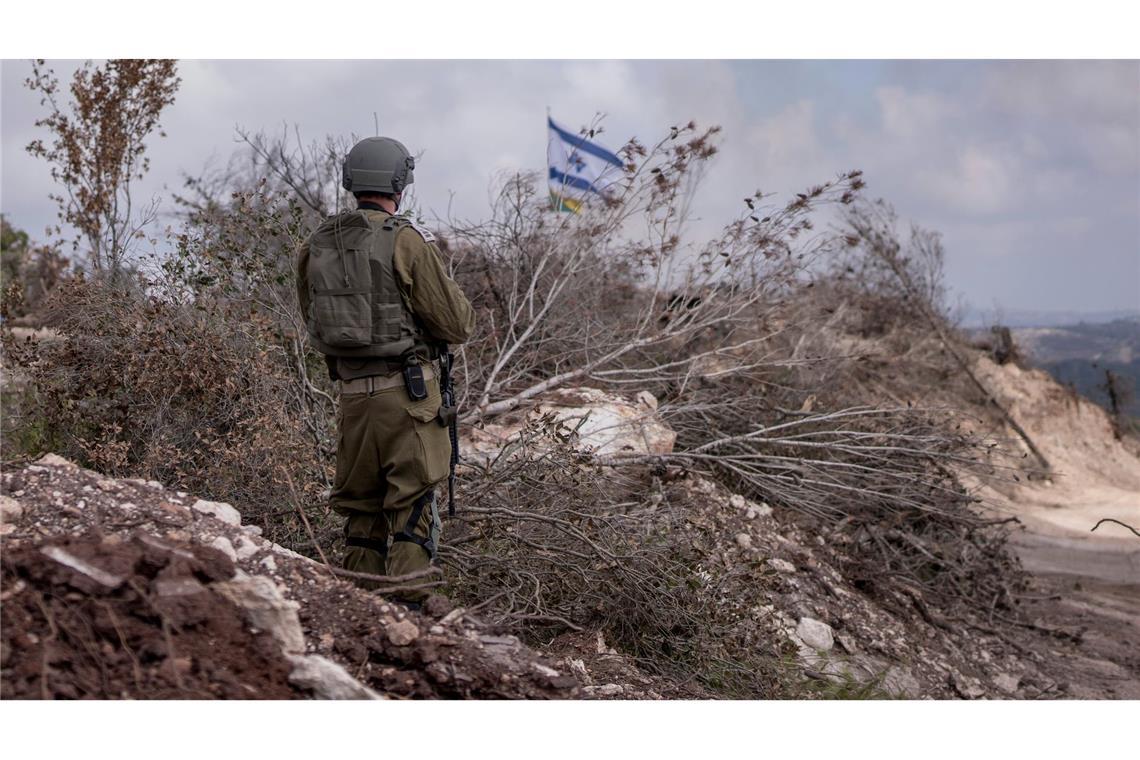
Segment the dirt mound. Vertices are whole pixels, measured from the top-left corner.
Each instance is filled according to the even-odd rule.
[[[1124,527],[1108,523],[1091,536],[1089,530],[1102,518],[1113,518],[1134,526],[1140,525],[1140,459],[1135,441],[1116,439],[1109,416],[1102,408],[1059,384],[1044,371],[1020,368],[1014,364],[999,365],[981,355],[974,366],[979,377],[1030,436],[1052,466],[1051,478],[992,487],[989,498],[997,507],[1017,515],[1033,531],[1052,538],[1077,540],[1083,543],[1135,552],[1134,536]],[[1012,445],[1024,445],[1010,433]],[[1132,582],[1140,581],[1140,575],[1133,575]]]
[[[211,589],[212,583],[233,578],[235,566],[223,553],[208,547],[166,543],[143,535],[125,541],[116,536],[87,536],[6,551],[2,561],[3,575],[2,640],[3,652],[2,689],[4,698],[288,699],[301,694],[287,682],[291,668],[270,633],[247,631],[237,606]]]
[[[51,455],[0,476],[3,564],[3,697],[285,698],[314,696],[324,698],[555,698],[579,696],[578,679],[555,668],[513,637],[489,628],[468,612],[436,603],[417,613],[335,577],[331,569],[263,539],[257,526],[242,526],[240,515],[232,506],[165,490],[159,483],[106,478]]]

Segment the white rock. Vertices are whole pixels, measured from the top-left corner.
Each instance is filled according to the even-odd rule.
[[[827,624],[813,618],[805,617],[800,619],[796,629],[796,634],[803,643],[813,649],[826,652],[831,650],[834,644],[833,629]]]
[[[239,536],[236,540],[237,544],[234,548],[237,560],[244,560],[248,559],[260,551],[258,545],[244,536]]]
[[[771,515],[773,510],[771,506],[766,503],[762,503],[753,507],[759,517],[767,517]]]
[[[532,663],[532,667],[535,672],[549,678],[559,677],[561,675],[558,671],[554,669],[536,662]]]
[[[211,588],[243,609],[250,624],[256,628],[270,632],[286,652],[304,652],[305,642],[298,614],[299,604],[286,599],[277,585],[270,579],[264,576],[252,576],[245,579],[213,583]]]
[[[919,699],[922,695],[922,686],[909,669],[898,665],[892,665],[882,677],[882,687],[892,695],[900,696],[910,699]]]
[[[23,507],[17,500],[5,495],[0,495],[0,521],[7,522],[11,522],[19,519],[23,513]]]
[[[642,389],[636,396],[636,400],[643,405],[655,412],[658,408],[658,399],[650,392]]]
[[[247,525],[242,528],[247,534],[257,536],[261,536],[263,532],[261,527],[257,525]]]
[[[287,679],[296,686],[311,690],[317,698],[333,700],[381,699],[380,695],[355,679],[340,665],[322,656],[314,655],[290,655],[288,658],[293,667]]]
[[[740,533],[735,536],[735,541],[740,548],[745,549],[750,549],[752,546],[752,539],[747,533]]]
[[[796,568],[792,563],[782,559],[777,558],[773,558],[766,561],[767,566],[768,565],[778,572],[790,574],[796,572]]]
[[[205,592],[205,586],[195,579],[191,577],[189,578],[161,579],[154,581],[154,591],[156,595],[160,597],[187,596]]]
[[[47,467],[54,467],[75,468],[78,466],[68,460],[53,453],[49,453],[36,460],[36,464]]]
[[[209,543],[210,546],[222,552],[232,561],[237,561],[237,554],[231,542],[225,537],[219,536]]]
[[[202,514],[209,515],[229,524],[237,526],[241,525],[241,514],[231,505],[226,503],[203,500],[199,499],[195,503],[191,505],[191,509]]]
[[[748,501],[740,494],[732,494],[729,499],[729,504],[734,508],[742,510],[748,508]]]
[[[420,632],[417,626],[409,620],[401,620],[387,626],[387,635],[390,642],[397,646],[405,646],[416,640],[419,636]]]
[[[41,553],[56,562],[110,589],[116,588],[123,583],[124,579],[109,573],[79,558],[56,546],[51,546],[41,549]]]
[[[621,694],[624,690],[623,685],[612,683],[595,686],[587,686],[582,689],[585,693],[591,695],[614,696]]]
[[[268,555],[261,560],[259,564],[264,567],[267,571],[273,572],[277,570],[277,565],[272,555]]]
[[[550,415],[577,434],[576,446],[602,456],[621,454],[666,454],[672,452],[677,434],[664,423],[656,411],[656,398],[651,405],[647,397],[639,395],[635,400],[591,388],[566,388],[549,392],[538,398],[528,414],[535,417]],[[497,456],[503,447],[516,440],[526,423],[517,415],[504,417],[504,422],[489,423],[480,428],[467,430],[460,448],[469,461],[489,461]]]
[[[1020,684],[1020,677],[1007,673],[1001,673],[993,679],[995,685],[1004,692],[1008,694],[1015,694]]]

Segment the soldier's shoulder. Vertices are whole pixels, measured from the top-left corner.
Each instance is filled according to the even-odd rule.
[[[402,227],[412,230],[426,243],[436,243],[437,239],[435,235],[432,231],[415,220],[408,217],[399,217]]]

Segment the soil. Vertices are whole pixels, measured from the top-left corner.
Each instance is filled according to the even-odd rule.
[[[564,698],[580,696],[577,680],[513,638],[436,597],[418,613],[335,577],[326,567],[261,538],[259,528],[235,524],[237,515],[229,506],[199,502],[189,494],[166,490],[159,483],[108,478],[50,455],[33,464],[6,469],[0,477],[2,556],[0,698],[307,698],[314,694],[290,683],[293,657],[320,655],[341,666],[360,683],[386,698]],[[288,605],[295,605],[305,652],[284,653],[275,633],[254,627],[248,614],[213,584],[257,576],[271,580]]]
[[[235,568],[226,556],[208,547],[91,535],[6,551],[2,561],[4,600],[0,612],[3,651],[0,689],[5,699],[51,698],[138,699],[290,699],[301,695],[286,682],[290,668],[269,633],[250,633],[243,625],[239,609],[209,589],[211,582],[232,578]],[[47,554],[99,568],[103,583],[68,567]]]

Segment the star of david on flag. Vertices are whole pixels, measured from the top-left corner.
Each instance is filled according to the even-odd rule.
[[[615,153],[584,137],[572,133],[557,124],[548,115],[548,171],[551,200],[556,209],[578,213],[590,195],[605,196],[610,185],[620,177],[624,163]]]

